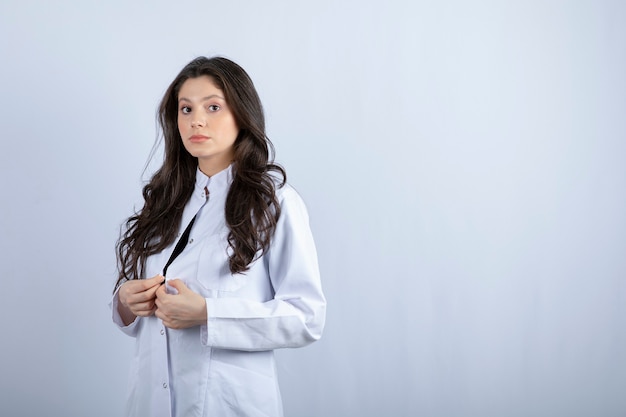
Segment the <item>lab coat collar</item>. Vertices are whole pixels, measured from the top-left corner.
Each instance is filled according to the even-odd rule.
[[[233,163],[226,168],[210,177],[205,174],[197,167],[195,187],[197,193],[204,194],[205,187],[208,189],[210,194],[218,193],[219,194],[226,192],[228,190],[233,179]]]

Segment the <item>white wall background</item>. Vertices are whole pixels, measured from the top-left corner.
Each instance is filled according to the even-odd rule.
[[[50,415],[105,417],[121,415],[133,342],[112,326],[107,305],[115,276],[114,246],[120,224],[140,200],[142,170],[155,136],[155,108],[165,89],[184,64],[197,55],[223,54],[239,62],[252,75],[266,108],[270,135],[290,179],[308,202],[329,304],[327,330],[321,342],[304,349],[280,352],[280,373],[287,416],[481,416],[626,416],[626,80],[626,3],[619,1],[266,1],[1,1],[0,8],[0,258],[2,269],[0,300],[0,416]]]

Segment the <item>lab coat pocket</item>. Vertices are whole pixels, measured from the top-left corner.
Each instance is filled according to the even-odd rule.
[[[229,266],[229,257],[232,250],[228,245],[227,240],[227,231],[210,237],[204,241],[199,257],[198,264],[197,280],[204,288],[211,291],[232,292],[239,290],[245,284],[245,276],[241,274],[234,275],[230,273]]]
[[[212,359],[209,376],[210,390],[215,398],[220,398],[222,402],[236,408],[239,415],[254,416],[277,416],[282,415],[280,400],[280,395],[275,375],[266,368],[267,361],[265,357],[255,358],[255,353],[216,350]],[[259,355],[266,356],[267,352],[263,352]],[[224,357],[219,353],[225,353]]]

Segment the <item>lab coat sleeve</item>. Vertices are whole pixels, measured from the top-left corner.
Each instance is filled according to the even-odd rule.
[[[119,327],[121,331],[128,335],[132,337],[136,337],[138,330],[138,324],[140,320],[140,317],[136,317],[134,321],[127,326],[125,326],[122,320],[118,310],[119,297],[118,295],[120,287],[118,287],[115,292],[108,306],[111,308],[113,322]]]
[[[201,335],[202,343],[217,348],[255,351],[291,347],[301,347],[318,340],[321,336],[325,321],[326,301],[322,291],[316,250],[309,224],[309,217],[304,203],[298,194],[292,188],[285,188],[280,195],[281,212],[270,248],[266,254],[269,276],[274,292],[273,300],[262,302],[241,298],[207,298],[207,325],[202,327]]]

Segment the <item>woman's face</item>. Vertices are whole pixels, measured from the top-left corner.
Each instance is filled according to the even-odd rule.
[[[234,154],[234,144],[239,132],[235,119],[226,102],[223,91],[216,87],[212,79],[206,75],[188,79],[181,86],[178,97],[178,129],[185,148],[191,155],[197,158],[200,170],[207,175],[211,176],[226,168],[232,162]]]

